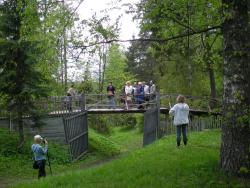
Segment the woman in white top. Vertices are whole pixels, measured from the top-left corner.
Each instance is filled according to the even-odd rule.
[[[133,87],[132,88],[131,83],[132,82],[128,81],[127,80],[125,88],[126,99],[125,100],[126,108],[128,111],[130,104],[131,106],[132,101],[132,97]]]
[[[183,95],[179,95],[177,98],[177,104],[176,104],[170,109],[169,114],[173,115],[174,117],[174,125],[176,126],[177,132],[177,146],[180,146],[181,138],[181,133],[182,133],[184,145],[187,145],[187,128],[189,121],[189,117],[188,119],[189,113],[189,107],[185,102],[185,98]]]

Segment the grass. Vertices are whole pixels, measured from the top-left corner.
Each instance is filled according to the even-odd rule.
[[[112,129],[112,133],[108,136],[108,139],[120,145],[121,152],[124,153],[132,152],[142,147],[143,134],[138,131],[139,130],[135,128],[119,127],[115,127]]]
[[[30,149],[32,142],[33,142],[31,137],[26,136],[26,141],[22,155],[16,151],[18,136],[16,133],[10,133],[4,129],[0,129],[0,186],[13,184],[20,181],[25,180],[29,181],[37,178],[37,170],[32,170],[32,155]],[[55,175],[59,174],[66,171],[70,172],[76,169],[85,168],[85,166],[90,166],[98,161],[106,160],[108,158],[113,157],[121,153],[121,146],[108,138],[90,129],[89,132],[89,151],[82,159],[78,161],[73,163],[69,161],[68,148],[65,144],[55,143],[54,144],[52,140],[49,144],[49,153],[52,166],[52,170]],[[47,165],[47,172],[49,172],[49,169]]]
[[[114,128],[111,136],[105,136],[98,133],[91,129],[89,129],[89,152],[80,160],[76,162],[72,163],[69,161],[68,150],[67,146],[64,144],[50,142],[50,150],[49,152],[52,165],[53,174],[57,175],[64,171],[70,172],[76,169],[80,169],[84,168],[105,162],[109,159],[114,157],[125,152],[140,148],[141,146],[140,144],[131,148],[125,148],[128,146],[133,146],[133,140],[142,140],[142,134],[139,134],[135,129],[131,130],[126,130],[123,128]],[[21,154],[16,152],[16,145],[18,138],[16,133],[10,133],[4,129],[0,129],[0,186],[13,184],[20,181],[24,180],[29,181],[35,179],[37,175],[37,171],[32,169],[31,164],[32,166],[30,147],[32,143],[32,137],[26,137],[26,142],[24,148],[24,152]],[[48,166],[46,171],[49,172]],[[129,139],[125,138],[129,137]]]
[[[161,187],[188,187],[193,188],[200,187],[204,188],[209,187],[223,187],[227,188],[234,187],[247,187],[249,182],[232,178],[228,178],[220,172],[218,163],[219,159],[220,133],[217,131],[207,131],[209,132],[193,133],[189,135],[190,141],[188,146],[179,148],[175,147],[175,136],[168,136],[145,148],[133,152],[121,158],[97,167],[74,171],[57,176],[47,178],[43,180],[26,183],[17,185],[16,187],[21,188],[38,187],[36,188],[59,187],[68,187],[111,188],[116,187],[123,188],[134,188],[141,187],[145,188],[150,187],[154,188]]]

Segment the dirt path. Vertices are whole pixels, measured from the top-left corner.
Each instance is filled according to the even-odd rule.
[[[124,155],[118,155],[120,156],[109,157],[111,158],[102,159],[95,161],[92,162],[87,164],[80,165],[80,169],[86,169],[94,167],[100,166],[104,164],[108,163],[117,159],[122,158],[120,157]]]

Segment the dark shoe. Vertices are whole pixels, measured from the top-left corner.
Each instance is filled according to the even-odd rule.
[[[180,145],[179,141],[178,143],[177,141],[177,147],[181,146]]]
[[[184,145],[186,146],[187,145],[187,141],[184,141]]]

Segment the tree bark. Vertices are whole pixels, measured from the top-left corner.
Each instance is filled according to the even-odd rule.
[[[63,55],[64,71],[64,81],[65,93],[67,92],[68,88],[68,76],[67,67],[68,69],[67,62],[67,33],[66,24],[63,29]],[[65,4],[65,2],[66,1],[62,0],[63,6],[67,6]]]
[[[241,174],[244,170],[242,169],[249,169],[249,157],[250,135],[249,124],[250,86],[249,82],[250,68],[249,64],[250,48],[249,49],[250,40],[248,12],[248,0],[221,0],[224,6],[225,16],[225,20],[223,24],[224,50],[224,76],[223,111],[222,140],[220,159],[220,163],[221,167],[227,174],[232,175]]]
[[[210,98],[211,96],[210,104],[209,104],[211,109],[213,109],[216,105],[216,103],[217,93],[216,88],[215,73],[213,67],[210,66],[212,66],[209,62],[208,69],[210,84]]]
[[[17,114],[18,126],[19,138],[18,151],[21,152],[22,152],[24,143],[24,134],[23,125],[23,121],[22,117],[23,119],[23,114],[21,108],[22,110],[21,104],[19,108],[18,106],[18,116]]]

